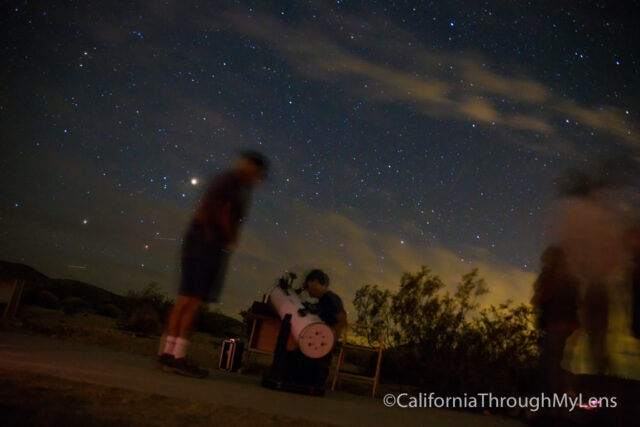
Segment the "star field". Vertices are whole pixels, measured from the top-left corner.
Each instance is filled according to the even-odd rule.
[[[245,148],[260,150],[272,159],[271,179],[255,192],[248,221],[232,266],[223,303],[232,314],[266,291],[282,269],[327,268],[346,303],[364,282],[395,287],[402,271],[426,264],[451,281],[477,265],[499,295],[525,299],[545,244],[559,179],[570,169],[593,170],[601,159],[628,159],[634,180],[618,198],[637,208],[638,53],[633,41],[639,39],[634,17],[639,5],[587,1],[542,5],[532,2],[315,2],[130,2],[86,3],[50,2],[11,2],[4,6],[0,106],[3,137],[0,176],[0,256],[5,260],[27,263],[52,276],[79,278],[121,293],[156,280],[171,296],[176,290],[180,240],[208,178],[230,166],[236,153]]]

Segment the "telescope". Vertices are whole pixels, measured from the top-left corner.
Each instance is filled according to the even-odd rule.
[[[310,370],[317,369],[317,365],[313,363],[304,367],[306,374],[302,375],[301,368],[293,355],[301,353],[301,358],[317,361],[330,353],[334,344],[334,336],[331,328],[322,321],[314,312],[313,306],[302,301],[299,296],[303,289],[294,289],[292,285],[297,276],[293,273],[285,272],[271,292],[269,298],[269,305],[262,303],[254,303],[251,310],[256,316],[265,317],[257,313],[266,311],[272,315],[276,313],[279,321],[271,317],[277,324],[277,337],[273,351],[274,357],[270,368],[263,376],[261,383],[264,387],[285,391],[317,396],[323,396],[325,391],[323,384],[317,384],[309,382],[309,377],[315,376]],[[268,351],[263,339],[273,336],[273,326],[267,327],[266,321],[257,326],[255,319],[250,342],[250,346],[254,341],[257,349],[261,344],[264,349]],[[298,345],[299,350],[292,351],[288,350],[288,343],[291,337]]]
[[[316,315],[312,313],[309,309],[301,300],[296,291],[292,289],[291,284],[295,278],[295,274],[289,273],[281,278],[278,284],[272,291],[270,295],[270,302],[275,309],[282,321],[290,314],[291,333],[294,339],[298,344],[300,351],[306,356],[314,359],[321,358],[330,353],[334,344],[334,336],[332,330]]]

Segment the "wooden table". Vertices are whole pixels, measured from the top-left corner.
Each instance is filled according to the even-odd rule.
[[[281,320],[272,307],[266,303],[254,302],[251,309],[247,313],[246,318],[253,320],[250,337],[246,351],[250,353],[266,354],[270,355],[274,354],[277,340],[281,326]],[[297,348],[297,344],[290,333],[287,345],[287,350],[293,350]]]

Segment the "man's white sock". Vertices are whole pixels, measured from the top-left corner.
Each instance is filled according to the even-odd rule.
[[[174,354],[173,353],[177,338],[173,336],[168,336],[167,335],[163,353],[172,354]]]
[[[173,349],[173,354],[176,359],[183,358],[185,357],[187,353],[187,349],[189,342],[190,341],[186,339],[181,337],[178,337],[175,342],[175,345]]]

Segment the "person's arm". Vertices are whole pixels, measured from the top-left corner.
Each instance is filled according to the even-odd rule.
[[[336,314],[336,321],[337,321],[331,328],[334,335],[334,340],[338,340],[340,336],[348,324],[346,314],[344,311],[341,311]]]
[[[195,212],[194,221],[197,224],[201,227],[204,233],[206,241],[210,242],[214,241],[218,233],[214,224],[216,219],[215,217],[218,213],[218,203],[216,199],[216,195],[218,186],[218,179],[214,179],[209,185],[203,196],[201,201]]]
[[[231,247],[235,245],[236,241],[236,236],[233,221],[234,223],[233,213],[232,215],[233,206],[232,202],[227,202],[222,206],[222,211],[220,216],[221,226],[222,230],[224,230],[225,238],[225,242],[227,247]]]
[[[195,219],[197,223],[201,225],[205,234],[205,238],[209,242],[222,238],[228,248],[232,246],[236,243],[236,238],[233,225],[232,202],[225,202],[221,207],[217,207],[200,208],[196,213]],[[218,223],[217,230],[213,223]],[[213,213],[213,222],[210,216]],[[222,236],[217,234],[222,233]]]
[[[210,242],[215,239],[215,230],[211,227],[211,223],[208,217],[206,209],[200,206],[196,211],[194,218],[194,222],[202,228],[206,241]]]

